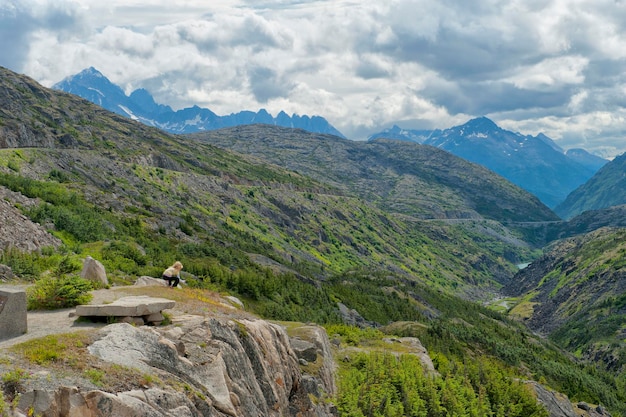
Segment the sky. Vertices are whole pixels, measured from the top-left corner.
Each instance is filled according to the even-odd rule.
[[[207,108],[220,115],[264,108],[275,116],[278,112],[323,117],[350,139],[361,140],[395,124],[406,129],[448,128],[485,115],[505,129],[532,135],[544,133],[564,149],[581,148],[609,159],[626,152],[626,0],[331,0],[309,1],[287,0],[0,0],[0,65],[29,76],[47,87],[92,66],[129,93],[138,88],[146,88],[158,103],[170,105],[175,110],[196,105]]]

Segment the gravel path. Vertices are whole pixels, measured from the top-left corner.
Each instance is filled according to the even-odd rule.
[[[58,334],[71,332],[82,329],[90,329],[102,327],[106,323],[76,322],[77,316],[69,317],[76,309],[68,309],[49,311],[36,311],[27,313],[27,333],[23,335],[6,340],[0,342],[0,349],[4,349],[19,343],[53,334]]]
[[[77,322],[78,317],[74,315],[75,308],[46,311],[31,311],[27,312],[27,334],[9,339],[0,341],[0,349],[4,349],[19,343],[53,334],[58,334],[71,332],[83,329],[93,329],[103,327],[107,323],[96,323],[85,321],[81,321]],[[98,304],[109,303],[117,299],[127,295],[123,287],[115,289],[104,289],[92,291],[93,298],[90,304]],[[17,286],[10,286],[13,288],[25,288],[26,286]]]

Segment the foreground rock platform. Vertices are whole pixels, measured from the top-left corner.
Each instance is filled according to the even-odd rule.
[[[82,317],[110,317],[117,318],[121,321],[137,324],[144,324],[142,323],[155,324],[159,323],[163,320],[162,311],[173,308],[177,302],[168,299],[145,296],[129,296],[123,297],[109,304],[87,305],[80,305],[76,307],[76,315]]]

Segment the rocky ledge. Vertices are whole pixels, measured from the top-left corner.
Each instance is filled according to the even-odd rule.
[[[303,373],[301,363],[284,328],[268,321],[251,319],[231,320],[189,316],[177,318],[174,324],[164,327],[136,327],[126,323],[108,325],[100,330],[95,341],[89,347],[89,352],[103,360],[124,367],[134,368],[147,375],[167,376],[181,383],[175,385],[186,389],[162,387],[113,393],[96,390],[84,391],[77,387],[63,386],[53,390],[35,389],[20,395],[16,415],[29,415],[94,417],[99,416],[229,416],[233,417],[256,416],[277,416],[320,417],[336,415],[336,411],[324,398],[335,394],[333,361],[328,338],[324,330],[315,326],[307,326],[315,352],[307,351],[307,361],[315,362],[315,375]]]

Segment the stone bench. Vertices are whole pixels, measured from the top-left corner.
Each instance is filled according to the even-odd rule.
[[[159,325],[165,319],[161,311],[173,308],[176,302],[168,299],[145,296],[127,296],[119,299],[109,304],[87,305],[80,305],[76,307],[75,314],[80,317],[101,318],[112,319],[116,322],[125,322],[138,325],[148,324],[151,325]]]
[[[16,337],[27,333],[27,301],[25,291],[21,289],[5,288],[0,288],[0,340]]]

